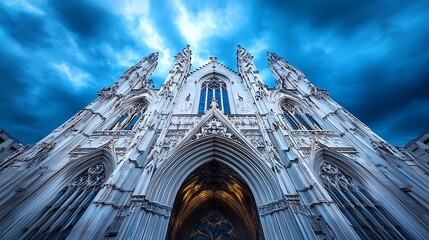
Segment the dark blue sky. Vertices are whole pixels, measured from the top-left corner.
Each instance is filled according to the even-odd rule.
[[[329,90],[331,97],[355,115],[382,137],[394,145],[402,145],[429,128],[429,1],[370,0],[350,1],[325,0],[311,1],[245,1],[241,3],[225,1],[186,1],[182,0],[160,1],[46,0],[21,1],[17,0],[6,0],[0,2],[0,100],[0,126],[25,144],[35,143],[96,98],[98,90],[115,82],[126,69],[151,52],[160,51],[159,65],[153,77],[156,87],[160,86],[174,61],[173,56],[189,43],[192,47],[194,68],[208,61],[209,56],[214,55],[227,66],[236,69],[236,48],[239,43],[255,56],[254,60],[266,83],[273,87],[274,81],[267,66],[266,51],[275,52],[303,71],[307,78],[318,86]]]

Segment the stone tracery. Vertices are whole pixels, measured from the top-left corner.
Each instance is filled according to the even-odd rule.
[[[344,173],[340,168],[329,162],[323,162],[320,168],[321,173],[320,177],[324,183],[330,194],[339,207],[345,214],[358,232],[360,236],[370,239],[397,239],[408,238],[400,228],[398,228],[396,223],[392,221],[390,216],[386,214],[384,209],[373,199],[368,191],[362,188],[358,182],[352,177]]]
[[[125,239],[169,239],[170,229],[174,233],[186,232],[182,239],[202,236],[191,233],[203,218],[202,228],[226,222],[212,211],[217,210],[228,221],[235,232],[228,237],[243,239],[301,239],[422,238],[428,235],[428,218],[420,213],[427,213],[429,192],[422,176],[414,177],[414,161],[383,141],[365,125],[330,98],[328,92],[316,87],[297,69],[280,57],[272,53],[268,54],[270,68],[278,84],[276,89],[270,89],[264,83],[251,54],[239,46],[237,53],[237,71],[227,68],[212,57],[210,62],[190,72],[191,54],[189,45],[177,55],[175,63],[160,89],[152,89],[150,77],[157,64],[158,53],[153,53],[126,71],[117,82],[99,92],[98,98],[34,147],[25,149],[3,162],[0,174],[0,231],[5,239],[16,239],[22,237],[23,229],[28,238],[60,238],[100,239],[106,237]],[[350,174],[355,169],[328,158],[323,164],[315,157],[321,150],[351,158],[346,160],[365,169],[366,178]],[[86,157],[97,151],[108,152],[109,161],[98,162]],[[85,172],[70,174],[72,166],[85,168]],[[44,196],[54,197],[50,203],[40,201]],[[169,228],[169,224],[185,223],[189,224]],[[236,101],[226,105],[228,95]],[[57,144],[44,148],[43,143]],[[35,163],[27,168],[26,161]],[[210,214],[214,221],[207,221]]]
[[[210,102],[215,99],[218,106],[225,114],[230,114],[230,109],[228,95],[227,87],[225,82],[219,78],[214,76],[203,81],[201,85],[200,98],[198,112],[200,114],[204,114],[205,111],[210,108]]]
[[[226,240],[237,240],[237,237],[235,236],[233,227],[230,222],[217,211],[212,211],[207,214],[198,224],[194,231],[191,235],[190,240],[215,240],[219,239]]]
[[[62,189],[45,208],[36,223],[26,235],[25,239],[65,239],[68,235],[75,224],[89,205],[96,194],[100,189],[101,185],[106,178],[105,173],[105,166],[102,162],[93,165],[81,173],[72,180],[69,185]]]
[[[293,130],[321,130],[320,126],[309,113],[305,111],[300,107],[293,103],[288,101],[286,101],[282,103],[281,107],[284,113],[284,116],[288,123],[292,131]]]

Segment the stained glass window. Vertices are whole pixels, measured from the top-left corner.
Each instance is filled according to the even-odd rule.
[[[288,114],[284,114],[285,117],[289,124],[291,125],[292,129],[293,130],[297,130],[298,128],[294,121],[293,120]]]
[[[139,103],[131,108],[116,121],[109,130],[132,130],[140,118],[142,114],[143,113],[144,113],[146,109],[146,105],[142,103]]]
[[[106,177],[105,174],[105,167],[103,163],[99,163],[92,166],[72,180],[69,185],[57,194],[45,208],[40,215],[34,227],[24,239],[66,239],[69,233],[88,207],[100,189]]]
[[[219,107],[225,114],[230,114],[230,109],[227,90],[226,85],[222,80],[216,77],[212,77],[203,82],[201,86],[200,100],[199,103],[198,114],[204,114],[208,108],[209,110],[211,99],[215,97]]]
[[[316,130],[321,129],[320,125],[316,122],[312,116],[301,109],[301,108],[290,102],[287,101],[282,104],[282,109],[284,113],[284,116],[288,123],[289,123],[291,130]]]
[[[363,238],[368,239],[407,239],[409,238],[394,222],[391,218],[377,202],[369,195],[367,191],[363,189],[355,179],[343,173],[342,170],[333,164],[328,162],[324,162],[321,167],[321,174],[320,176],[331,196],[338,206],[349,220],[358,234]]]
[[[135,116],[134,116],[130,123],[126,126],[124,130],[132,130],[132,129],[134,126],[136,122],[137,122],[141,115],[141,113],[139,113]]]
[[[123,115],[115,122],[110,129],[111,130],[113,130],[116,125],[117,127],[117,125],[122,123],[128,116],[128,114],[125,114]]]
[[[211,211],[204,217],[200,221],[192,233],[191,232],[190,240],[236,240],[237,238],[234,232],[233,226],[231,224],[227,219],[223,217],[221,213],[217,211]]]
[[[303,118],[302,116],[301,118],[301,115],[296,113],[295,116],[295,117],[301,124],[306,130],[312,130],[312,129],[308,124]]]

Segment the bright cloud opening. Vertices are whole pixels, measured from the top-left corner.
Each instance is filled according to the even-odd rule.
[[[91,76],[89,74],[77,68],[69,66],[69,64],[65,63],[62,63],[58,64],[53,64],[53,66],[61,75],[65,75],[66,77],[71,83],[75,88],[79,88],[87,86],[89,84],[85,81]]]

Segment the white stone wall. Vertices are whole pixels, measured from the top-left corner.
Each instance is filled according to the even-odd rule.
[[[30,233],[39,223],[48,199],[53,199],[60,190],[92,164],[102,162],[106,167],[106,180],[100,190],[68,236],[69,239],[96,239],[107,238],[128,239],[165,239],[176,193],[187,175],[207,161],[221,161],[241,175],[253,193],[265,239],[312,239],[319,238],[358,239],[360,235],[351,226],[350,221],[326,189],[321,179],[323,162],[328,162],[340,168],[371,195],[408,237],[422,239],[428,235],[429,191],[427,184],[429,170],[427,165],[391,146],[329,97],[329,92],[316,87],[297,69],[275,54],[268,53],[269,64],[278,85],[273,89],[268,89],[252,60],[252,56],[239,46],[237,53],[237,73],[213,59],[191,73],[190,68],[192,54],[189,46],[179,53],[172,69],[160,89],[152,89],[149,79],[157,64],[157,53],[151,54],[132,67],[114,85],[100,91],[97,99],[31,148],[21,150],[2,163],[0,174],[0,231],[5,239],[30,238]],[[201,81],[212,74],[223,79],[227,86],[231,114],[225,115],[215,106],[199,116],[198,109]],[[282,105],[288,101],[312,116],[318,126],[311,129],[294,130],[285,117]],[[124,113],[136,113],[143,109],[141,118],[131,130],[110,129]]]

